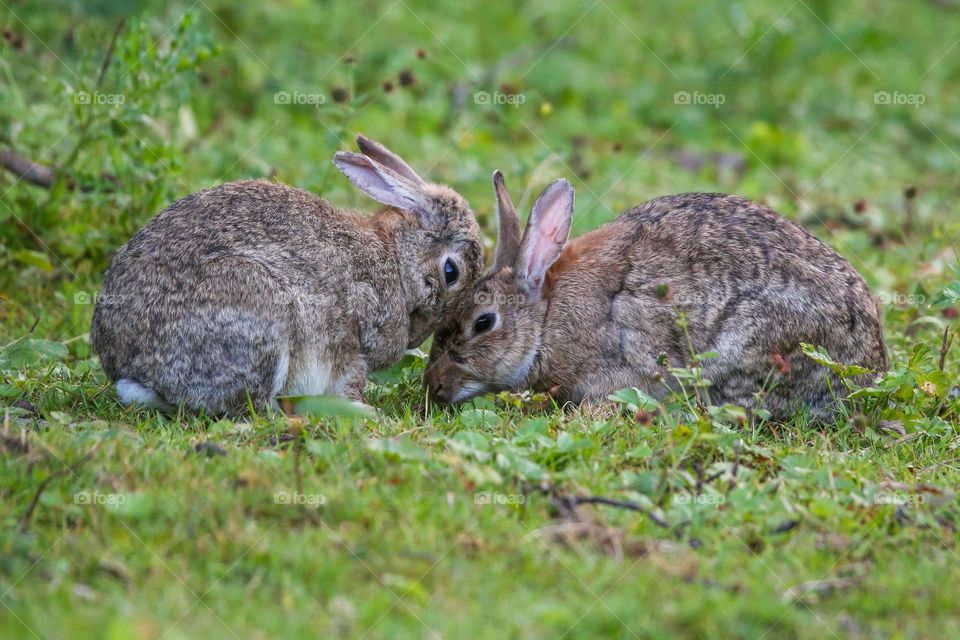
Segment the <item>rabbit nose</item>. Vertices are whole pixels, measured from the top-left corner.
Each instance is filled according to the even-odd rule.
[[[433,385],[429,385],[428,392],[430,399],[439,404],[447,404],[449,401],[449,397],[441,382],[439,382]]]
[[[439,403],[444,404],[449,402],[449,395],[448,391],[445,387],[440,373],[436,367],[431,367],[425,372],[424,380],[428,393],[428,397],[433,401]]]
[[[443,404],[449,403],[450,397],[448,391],[445,387],[442,380],[435,376],[432,379],[427,381],[428,397],[436,403]]]

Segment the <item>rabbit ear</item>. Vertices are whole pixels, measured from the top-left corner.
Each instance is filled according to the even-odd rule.
[[[416,185],[420,186],[426,183],[418,174],[398,156],[381,144],[360,134],[357,137],[357,143],[361,153],[369,157],[379,164],[390,169],[399,175],[406,178]]]
[[[364,155],[342,151],[335,154],[334,163],[356,187],[375,200],[383,204],[422,215],[430,211],[429,199],[420,187],[401,175]]]
[[[541,193],[534,205],[522,240],[515,270],[537,293],[541,290],[546,273],[557,259],[566,243],[570,229],[574,205],[574,189],[568,181],[560,179],[553,182]]]
[[[520,231],[519,220],[513,203],[507,191],[502,173],[498,170],[493,173],[493,180],[497,204],[497,241],[492,272],[497,273],[504,267],[514,265],[519,254],[520,242]]]

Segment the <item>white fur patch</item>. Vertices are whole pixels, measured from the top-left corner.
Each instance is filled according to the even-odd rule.
[[[124,378],[116,382],[116,389],[122,403],[125,405],[137,404],[149,408],[159,408],[166,407],[167,403],[162,400],[155,392],[149,389],[132,379]]]
[[[300,354],[291,369],[286,381],[286,394],[293,396],[322,395],[331,392],[333,384],[332,375],[332,361],[319,357],[315,350],[308,353]]]
[[[477,382],[465,382],[461,388],[457,392],[451,400],[451,404],[455,404],[476,396],[481,395],[485,390],[485,385]]]

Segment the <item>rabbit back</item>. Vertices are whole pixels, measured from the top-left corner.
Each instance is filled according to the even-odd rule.
[[[717,194],[687,194],[655,199],[632,210],[594,232],[573,240],[549,273],[550,304],[544,328],[545,342],[558,347],[548,350],[543,368],[551,373],[549,383],[568,389],[573,398],[593,396],[626,386],[637,386],[662,395],[671,379],[668,367],[689,366],[693,353],[717,352],[720,356],[704,361],[704,374],[711,382],[710,401],[752,406],[756,392],[766,390],[764,406],[782,416],[801,403],[818,412],[831,401],[831,385],[839,390],[839,382],[799,351],[800,342],[824,346],[836,360],[884,371],[888,362],[876,306],[863,279],[850,264],[814,236],[764,206],[736,196]],[[682,312],[687,328],[677,324]]]
[[[95,311],[91,338],[109,379],[126,381],[127,390],[153,392],[166,403],[219,413],[242,410],[248,401],[262,407],[283,390],[305,393],[342,393],[361,371],[358,354],[375,352],[374,362],[399,357],[405,347],[405,316],[402,302],[389,295],[399,288],[395,269],[390,270],[391,255],[359,216],[338,211],[320,198],[294,188],[264,181],[246,181],[222,185],[176,202],[153,219],[119,251],[105,277]],[[358,337],[359,324],[370,325],[363,345]]]

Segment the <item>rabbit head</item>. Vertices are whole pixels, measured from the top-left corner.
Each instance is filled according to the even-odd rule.
[[[458,403],[483,393],[520,387],[530,377],[538,358],[547,303],[548,271],[557,260],[567,242],[574,205],[574,188],[565,180],[554,181],[540,195],[534,205],[522,237],[516,211],[506,189],[502,175],[498,170],[493,177],[497,207],[498,235],[494,264],[490,272],[472,287],[460,294],[448,320],[435,335],[425,380],[432,397],[440,403]]]
[[[421,344],[436,328],[454,297],[473,284],[481,273],[483,266],[483,251],[479,228],[474,214],[464,198],[447,186],[425,182],[398,156],[379,143],[359,135],[357,141],[361,153],[337,152],[333,162],[356,187],[370,197],[388,207],[377,216],[379,231],[388,236],[395,245],[410,324],[409,348]]]

